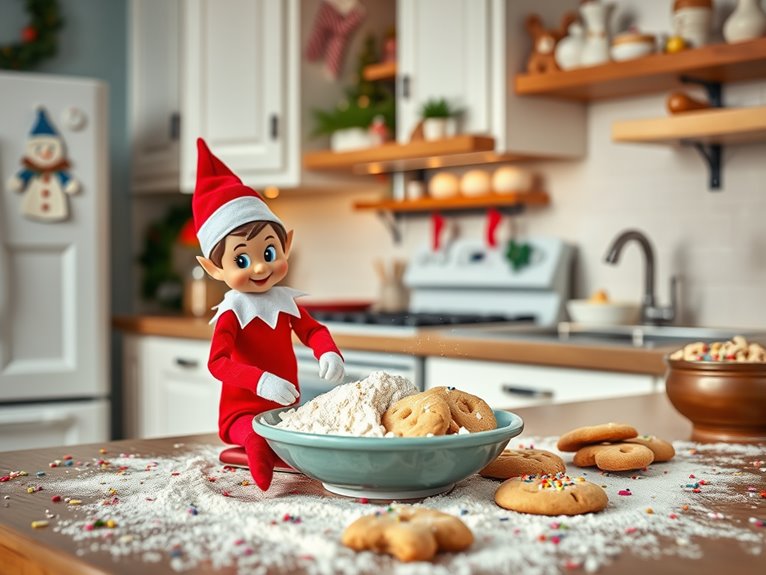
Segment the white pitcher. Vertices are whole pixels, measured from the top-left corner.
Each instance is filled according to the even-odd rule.
[[[614,6],[604,4],[598,0],[588,0],[581,5],[579,10],[586,27],[585,40],[581,54],[580,66],[590,66],[600,64],[609,61],[609,42],[607,30],[607,22]]]
[[[766,15],[762,9],[759,0],[739,0],[737,7],[726,21],[723,28],[723,33],[725,40],[729,43],[739,42],[756,38],[766,35]]]

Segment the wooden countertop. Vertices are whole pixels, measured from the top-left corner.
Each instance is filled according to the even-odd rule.
[[[33,529],[30,522],[44,517],[45,508],[51,508],[50,497],[13,490],[10,507],[0,507],[0,571],[5,573],[64,574],[101,574],[105,573],[155,575],[173,573],[166,557],[157,562],[142,562],[139,554],[125,556],[116,561],[108,554],[100,551],[77,556],[71,539],[49,528]],[[528,408],[515,410],[525,421],[525,436],[558,435],[571,428],[608,419],[630,422],[640,429],[650,429],[658,435],[670,439],[689,439],[690,424],[674,410],[663,393],[643,396]],[[643,575],[647,573],[688,573],[717,575],[733,568],[739,573],[762,573],[764,558],[728,541],[700,537],[696,542],[705,558],[700,560],[671,556],[656,561],[624,552],[598,572],[603,574]],[[155,457],[184,454],[187,445],[205,443],[221,445],[215,435],[119,441],[104,444],[43,449],[3,453],[0,459],[0,473],[5,474],[12,470],[28,470],[47,469],[49,462],[67,452],[75,458],[89,459],[103,446],[109,453],[136,452]],[[748,517],[756,512],[751,507],[752,502],[744,503],[724,502],[720,511],[729,518],[747,523]],[[302,492],[331,495],[323,491],[319,483],[301,477]],[[216,570],[208,564],[189,571],[195,575],[213,573],[233,573],[232,568]],[[64,520],[72,515],[62,504],[54,509]]]
[[[561,367],[601,370],[662,376],[666,369],[663,358],[672,348],[645,349],[626,346],[586,345],[516,339],[500,339],[453,336],[444,328],[423,328],[414,336],[389,336],[345,333],[333,330],[333,336],[338,346],[342,349],[399,353],[420,356],[436,356],[467,359],[508,362]],[[214,329],[203,319],[178,316],[118,316],[113,319],[113,325],[117,329],[130,334],[210,340]]]

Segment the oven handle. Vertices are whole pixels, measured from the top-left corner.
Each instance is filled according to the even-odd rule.
[[[533,399],[552,399],[556,393],[552,390],[540,389],[510,384],[502,384],[502,390],[503,392],[510,395]]]

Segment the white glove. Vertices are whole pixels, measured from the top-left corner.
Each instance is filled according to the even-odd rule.
[[[322,378],[331,382],[338,383],[342,381],[345,375],[344,362],[340,355],[334,352],[326,352],[319,357],[319,374]]]
[[[284,405],[289,405],[295,402],[299,397],[299,393],[294,384],[284,379],[269,372],[264,372],[258,382],[256,389],[256,394],[265,399]]]

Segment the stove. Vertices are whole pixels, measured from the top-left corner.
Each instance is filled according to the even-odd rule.
[[[562,317],[564,303],[568,298],[572,249],[559,238],[536,237],[526,240],[530,245],[532,254],[528,265],[515,271],[507,261],[503,249],[487,247],[480,241],[467,238],[455,240],[436,252],[427,247],[414,255],[409,263],[404,281],[410,292],[410,309],[402,313],[386,313],[371,311],[316,311],[311,314],[333,332],[380,334],[409,336],[427,328],[465,326],[481,324],[527,324],[537,326],[555,326]]]
[[[315,311],[311,313],[315,319],[326,325],[332,332],[407,335],[413,335],[424,328],[430,328],[450,326],[469,326],[479,324],[485,325],[528,324],[534,324],[535,318],[530,315],[523,315],[511,316],[500,314],[470,313],[440,312],[409,312],[393,313],[370,311],[343,312],[337,311]]]

